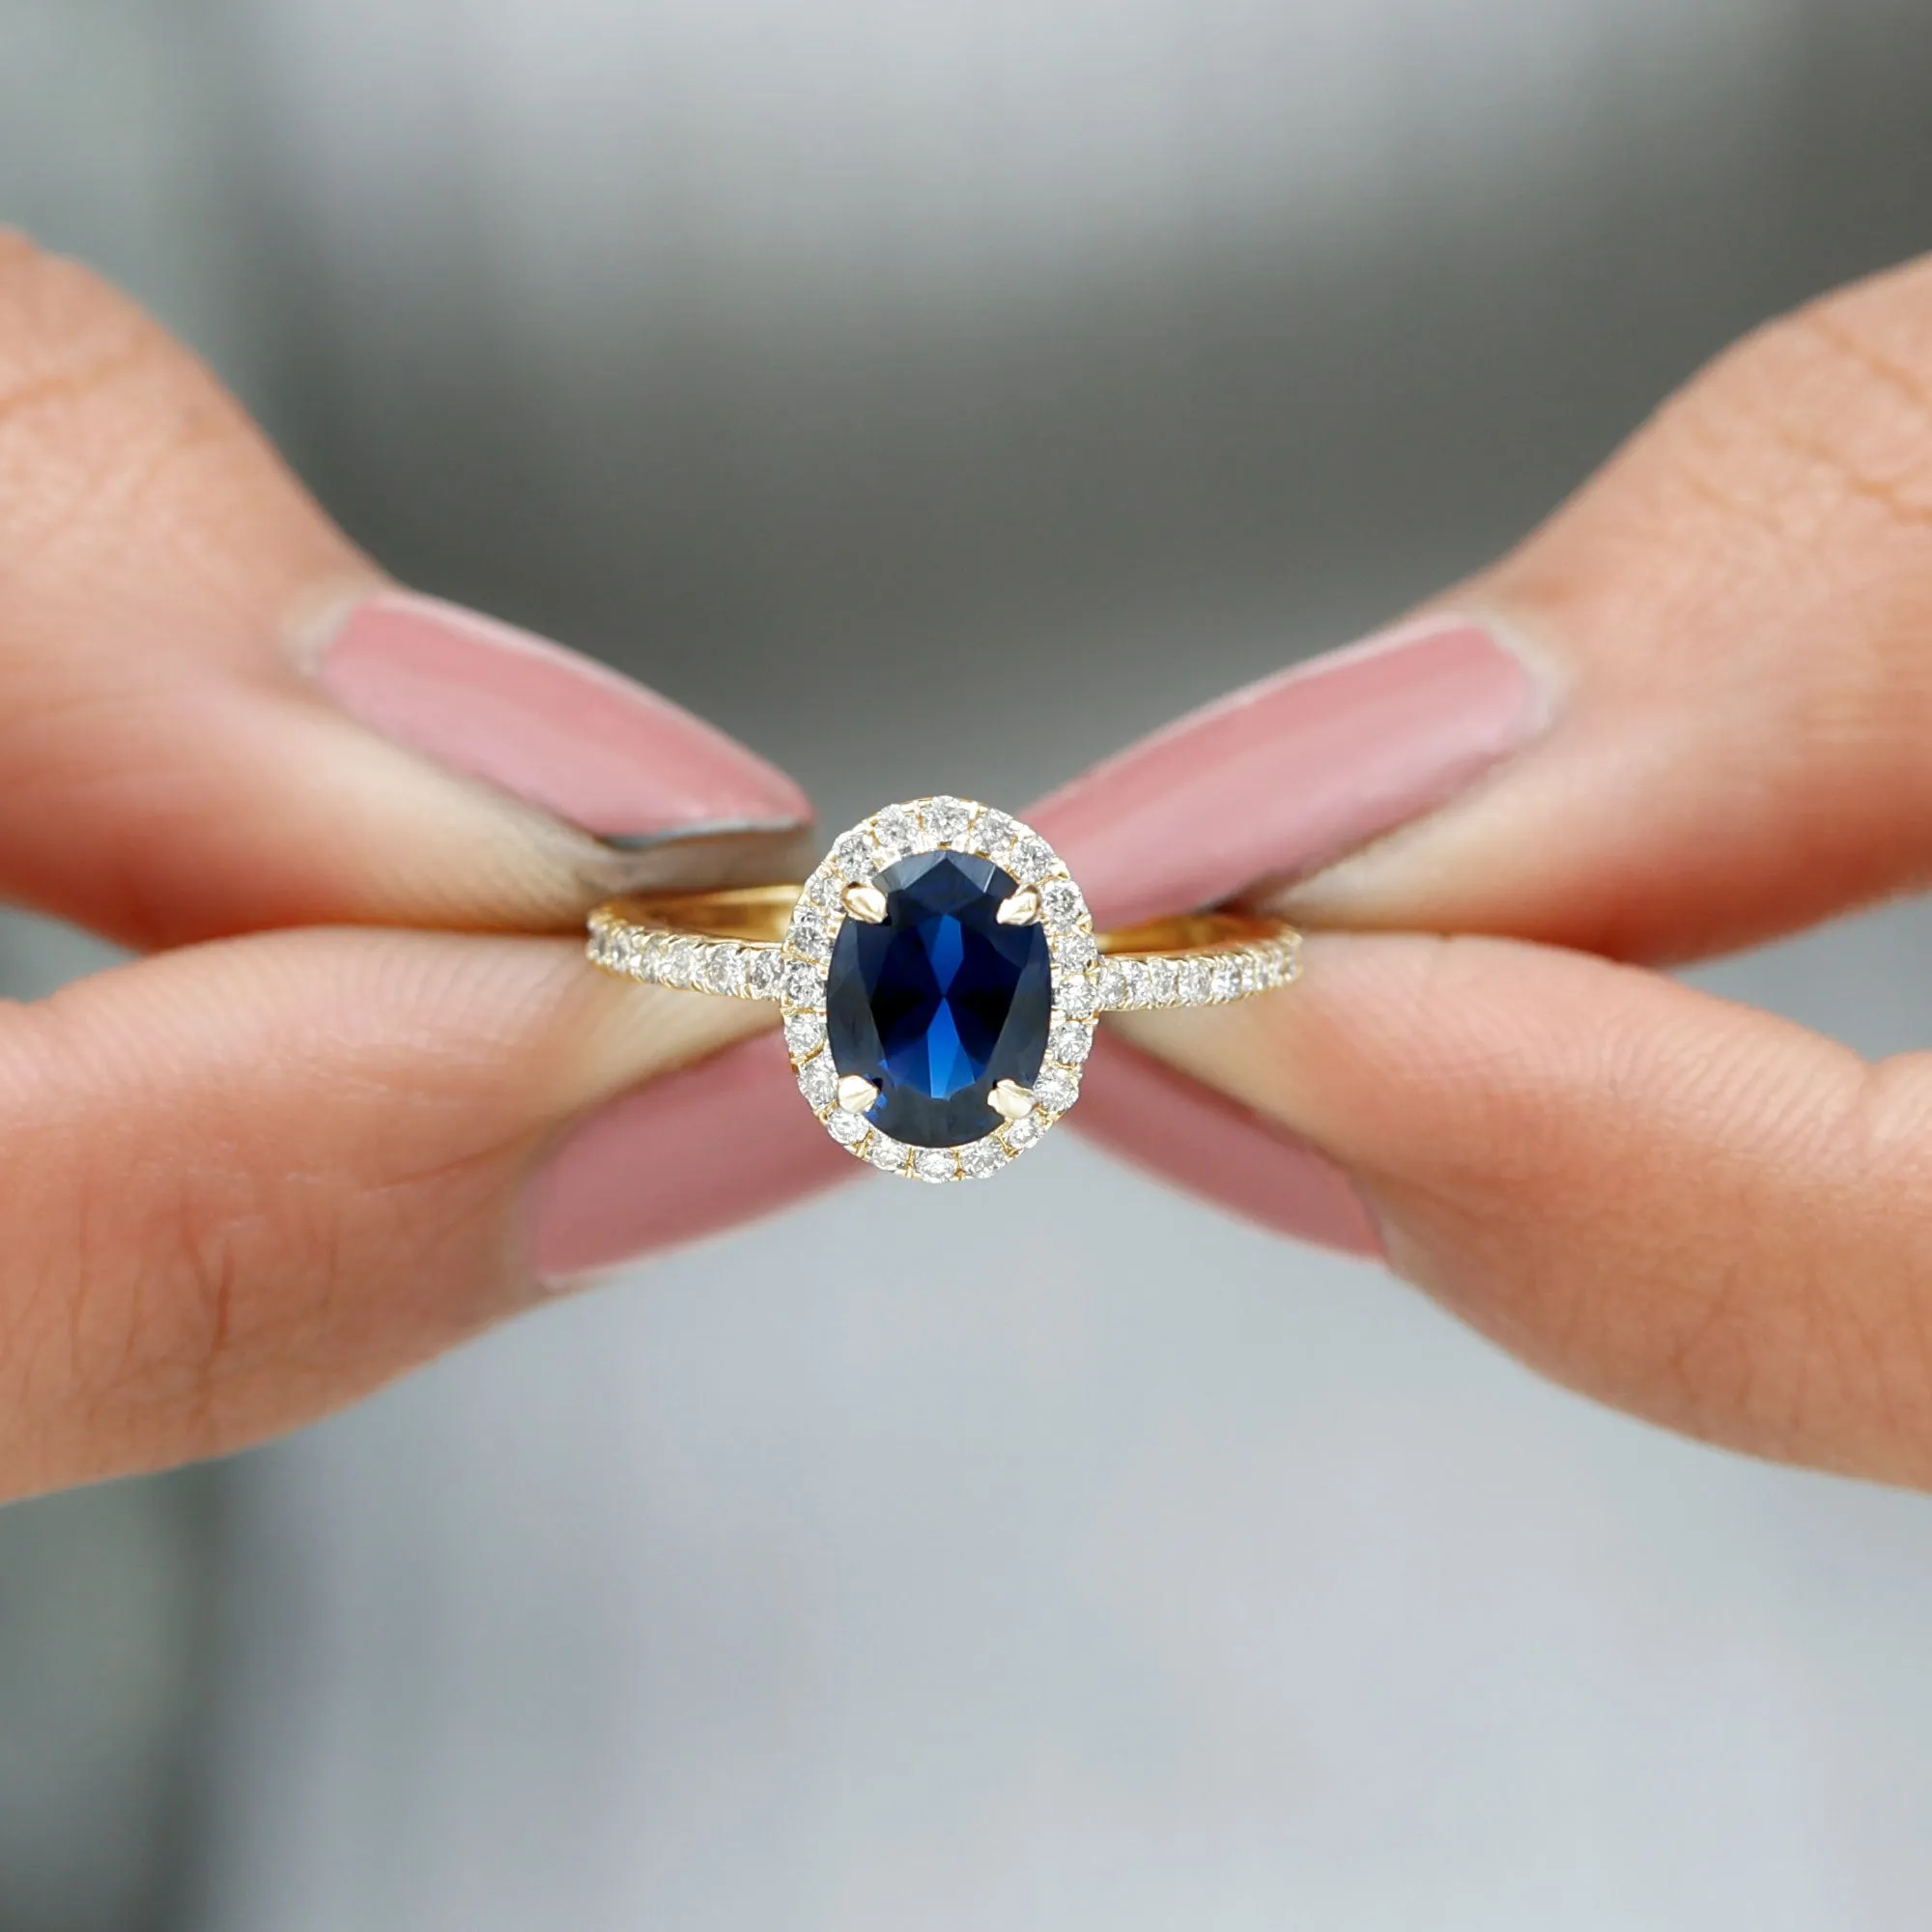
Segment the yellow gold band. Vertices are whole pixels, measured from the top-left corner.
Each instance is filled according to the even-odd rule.
[[[589,919],[588,957],[600,970],[639,982],[727,997],[780,999],[785,937],[802,887],[786,883],[686,895],[616,898],[597,907]],[[1095,1010],[1220,1004],[1289,983],[1297,976],[1300,934],[1283,921],[1226,910],[1178,916],[1093,936],[1100,958],[1095,983]]]

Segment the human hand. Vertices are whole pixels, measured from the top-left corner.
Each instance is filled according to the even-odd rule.
[[[1278,682],[1122,756],[1030,814],[1066,854],[1105,923],[1268,886],[1323,934],[1292,999],[1122,1021],[1148,1053],[1097,1053],[1076,1123],[1289,1231],[1378,1251],[1538,1365],[1609,1400],[1743,1447],[1908,1480],[1926,1479],[1925,1371],[1911,1344],[1926,1182],[1916,1065],[1872,1069],[1793,1029],[1563,947],[1659,961],[1760,937],[1917,880],[1923,778],[1914,635],[1932,589],[1918,385],[1932,369],[1932,274],[1915,270],[1780,327],[1718,367],[1526,549],[1448,601],[1470,617]],[[1,1495],[218,1451],[327,1410],[582,1269],[729,1222],[849,1172],[797,1104],[769,1037],[674,1071],[759,1022],[760,1009],[617,986],[582,973],[576,939],[483,938],[476,929],[565,929],[631,863],[597,837],[805,814],[794,787],[707,728],[582,661],[391,589],[310,506],[206,374],[90,277],[13,244],[0,257],[0,732],[15,783],[0,832],[0,890],[136,945],[184,948],[2,1018]],[[1196,1115],[1184,1143],[1150,1127],[1149,1092]],[[1396,927],[1505,937],[1397,938]]]
[[[1932,1063],[1915,1053],[1875,1065],[1797,1027],[1641,970],[1759,941],[1924,882],[1932,866],[1932,263],[1918,264],[1831,298],[1751,337],[1697,380],[1526,545],[1382,642],[1264,683],[1127,751],[1027,814],[1065,856],[1103,925],[1244,895],[1320,927],[1293,993],[1219,1009],[1120,1016],[1136,1048],[1095,1052],[1075,1122],[1131,1156],[1291,1232],[1373,1253],[1542,1372],[1641,1416],[1755,1453],[1920,1486],[1932,1480]]]
[[[768,1021],[758,1007],[622,987],[583,969],[582,914],[665,858],[611,843],[717,824],[803,824],[808,806],[788,780],[709,727],[591,663],[394,588],[327,524],[209,375],[140,314],[84,271],[0,237],[0,893],[157,954],[0,1018],[0,1497],[222,1451],[325,1412],[541,1294],[540,1282],[719,1227],[846,1169],[792,1094],[776,1035],[730,1047],[695,1075],[674,1070]]]

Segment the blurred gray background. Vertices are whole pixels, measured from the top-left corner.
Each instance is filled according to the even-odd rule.
[[[1269,1240],[1059,1139],[987,1195],[871,1187],[863,1207],[882,1254],[920,1242],[943,1259],[914,1283],[793,1258],[796,1238],[854,1213],[848,1194],[521,1324],[327,1428],[222,1468],[34,1504],[0,1517],[0,1932],[996,1928],[1922,1928],[1932,1889],[1932,1503],[1749,1464],[1665,1438],[1542,1386],[1378,1274]],[[797,769],[835,826],[884,798],[941,784],[1017,803],[1178,708],[1363,629],[1512,540],[1711,351],[1779,306],[1932,242],[1932,25],[1921,0],[0,0],[0,213],[115,274],[203,350],[256,409],[342,522],[400,574],[619,661]],[[1927,913],[1902,906],[1699,977],[1882,1051],[1926,1043]],[[0,988],[30,995],[100,958],[76,937],[14,918],[0,925]],[[1042,1266],[1015,1282],[999,1263],[1014,1227],[1035,1232]],[[999,667],[1023,673],[1023,710],[983,701]]]

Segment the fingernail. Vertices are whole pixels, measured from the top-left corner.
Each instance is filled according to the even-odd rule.
[[[311,668],[322,688],[339,707],[375,731],[463,776],[483,781],[606,839],[624,843],[686,825],[790,828],[810,820],[810,802],[788,778],[739,743],[647,689],[573,651],[453,605],[405,591],[384,591],[358,604],[316,650]]]
[[[799,1103],[781,1037],[773,1033],[758,1036],[606,1105],[571,1131],[538,1177],[528,1198],[528,1250],[532,1271],[548,1286],[566,1284],[658,1249],[690,1242],[853,1178],[856,1169]]]
[[[1126,924],[1208,904],[1312,873],[1348,851],[1447,802],[1541,731],[1548,711],[1543,685],[1524,661],[1487,627],[1470,619],[1435,617],[1408,625],[1242,689],[1114,756],[1036,807],[1028,817],[1065,858],[1101,924]]]
[[[1088,1137],[1163,1179],[1291,1237],[1352,1255],[1380,1260],[1383,1247],[1364,1200],[1341,1169],[1290,1132],[1155,1061],[1104,1030],[1096,1037],[1083,1074],[1080,1103],[1067,1122]]]

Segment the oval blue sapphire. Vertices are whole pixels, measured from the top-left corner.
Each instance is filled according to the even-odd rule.
[[[886,898],[886,918],[876,924],[848,917],[836,939],[827,984],[828,1035],[835,1065],[841,1075],[860,1074],[881,1090],[867,1118],[883,1132],[915,1147],[954,1147],[978,1139],[1002,1124],[986,1096],[1002,1078],[1031,1088],[1043,1060],[1052,1002],[1048,942],[1040,924],[1001,925],[996,908],[1018,888],[1007,871],[979,856],[939,850],[904,859],[881,871],[873,882]]]

